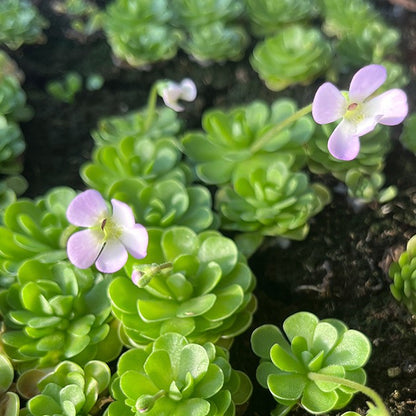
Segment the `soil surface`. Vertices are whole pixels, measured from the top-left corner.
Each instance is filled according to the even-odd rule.
[[[416,157],[402,147],[397,138],[401,130],[398,126],[391,135],[396,138],[385,168],[387,185],[394,184],[399,188],[399,196],[385,205],[372,204],[356,214],[344,195],[334,193],[333,202],[313,219],[308,237],[303,242],[293,242],[288,249],[282,250],[272,238],[249,261],[258,281],[256,290],[259,306],[251,329],[237,338],[231,350],[233,367],[247,372],[254,384],[254,392],[247,407],[238,410],[241,415],[267,416],[276,404],[269,393],[257,384],[254,374],[259,361],[251,351],[250,340],[252,329],[266,322],[280,326],[286,317],[297,311],[310,311],[322,319],[331,317],[343,320],[349,327],[362,331],[373,343],[373,353],[367,366],[368,384],[382,396],[393,416],[416,415],[416,319],[390,295],[387,271],[390,263],[400,255],[410,237],[416,233]],[[34,111],[33,119],[21,125],[28,146],[24,158],[24,175],[30,184],[25,196],[36,197],[55,186],[67,185],[77,189],[85,188],[78,174],[79,167],[90,159],[93,143],[90,134],[101,117],[122,114],[145,105],[151,84],[162,77],[177,80],[187,77],[193,78],[199,88],[197,100],[180,116],[188,128],[200,128],[200,113],[213,106],[232,106],[260,99],[271,102],[279,95],[266,89],[248,64],[249,48],[245,59],[238,63],[201,67],[180,53],[174,60],[156,65],[148,72],[116,67],[112,61],[110,49],[102,37],[97,36],[82,43],[68,38],[68,22],[64,17],[53,14],[48,0],[41,0],[37,3],[43,15],[50,20],[52,26],[45,32],[49,42],[43,45],[26,45],[11,54],[26,75],[24,87]],[[96,71],[106,79],[103,88],[96,92],[81,91],[72,104],[60,103],[45,93],[46,82],[60,78],[71,69],[85,77]],[[373,2],[391,24],[401,28],[403,60],[409,66],[413,80],[416,67],[416,14],[382,0]],[[311,101],[313,92],[292,88],[278,96],[290,95],[302,105]],[[364,414],[366,407],[364,395],[357,395],[347,408]],[[407,88],[411,109],[415,103],[415,82]],[[297,409],[291,415],[307,415],[303,409]],[[337,181],[327,178],[327,185],[335,186]]]

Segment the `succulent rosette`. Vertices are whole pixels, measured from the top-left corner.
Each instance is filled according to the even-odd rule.
[[[352,398],[356,390],[342,384],[343,378],[360,384],[365,384],[366,374],[362,367],[366,364],[371,353],[371,344],[365,335],[358,331],[349,329],[343,322],[335,319],[320,320],[313,314],[306,312],[298,312],[286,319],[283,324],[284,334],[275,325],[264,325],[258,328],[253,332],[251,340],[253,352],[262,359],[257,369],[257,379],[264,388],[268,388],[279,405],[274,412],[280,415],[286,414],[298,403],[309,412],[313,414],[321,414],[333,410],[343,408]]]
[[[405,251],[400,256],[397,262],[393,262],[390,266],[388,273],[393,282],[390,286],[391,291],[396,300],[405,305],[412,314],[416,313],[416,236],[413,236],[407,243]]]
[[[221,215],[221,228],[246,232],[255,232],[269,236],[279,236],[298,240],[305,239],[309,229],[308,220],[319,212],[330,200],[330,194],[327,188],[319,184],[310,184],[308,177],[305,173],[292,171],[291,166],[284,157],[272,156],[260,156],[247,162],[235,170],[231,184],[221,187],[216,195],[216,206]]]
[[[137,261],[129,260],[126,267],[128,276],[133,275],[136,286],[125,276],[117,276],[109,286],[109,294],[114,315],[122,322],[121,335],[127,345],[146,345],[163,333],[174,331],[186,336],[192,342],[214,342],[220,339],[229,340],[241,333],[250,325],[256,305],[256,300],[252,292],[255,284],[255,279],[243,256],[239,252],[234,242],[215,231],[207,231],[197,234],[189,228],[177,226],[166,230],[148,228],[149,240],[148,255],[145,259]]]
[[[385,202],[391,199],[396,195],[397,191],[396,187],[390,186],[383,188],[386,179],[382,173],[385,165],[385,158],[391,148],[391,142],[388,129],[384,127],[378,127],[372,132],[360,138],[360,151],[358,155],[355,159],[348,161],[342,161],[333,157],[329,152],[327,145],[327,138],[330,134],[333,127],[332,125],[325,125],[317,128],[311,140],[307,143],[306,148],[308,159],[307,163],[309,168],[313,173],[320,174],[325,174],[330,173],[336,178],[344,183],[347,188],[348,194],[351,198],[358,199],[366,203],[373,201]]]
[[[282,0],[277,2],[273,0],[245,0],[247,8],[247,13],[254,33],[259,36],[270,35],[274,34],[286,24],[305,20],[309,20],[317,14],[318,10],[318,4],[316,0]]]
[[[241,0],[177,0],[171,5],[174,12],[174,23],[188,28],[194,27],[195,28],[218,21],[227,22],[234,20],[242,14],[244,7]]]
[[[267,38],[263,41],[257,44],[250,59],[251,64],[254,69],[264,81],[267,87],[274,91],[280,91],[292,85],[297,84],[305,85],[309,84],[328,69],[331,61],[332,54],[332,50],[331,46],[319,30],[312,28],[308,28],[298,25],[291,25],[279,31],[276,35]]]
[[[251,393],[252,387],[249,378],[243,373],[232,368],[228,360],[228,351],[209,342],[202,345],[192,343],[183,336],[176,333],[166,333],[157,338],[149,349],[132,349],[124,353],[119,359],[117,372],[111,386],[111,391],[115,401],[111,403],[105,414],[107,416],[128,416],[132,414],[144,414],[150,416],[158,416],[162,414],[169,414],[173,416],[192,415],[235,416],[235,405],[242,404],[247,401]]]
[[[331,0],[322,0],[322,14],[324,18],[323,30],[327,35],[342,38],[351,34],[359,32],[371,22],[379,22],[381,21],[380,17],[369,2],[361,0],[339,0],[335,1]]]
[[[42,29],[48,26],[48,22],[40,15],[36,7],[28,0],[3,0],[0,4],[0,44],[2,43],[12,49],[17,49],[24,43],[34,43],[42,40],[43,38]]]
[[[228,24],[218,21],[212,23],[190,29],[185,40],[181,43],[181,47],[190,55],[194,57],[199,62],[224,62],[228,60],[237,61],[241,59],[247,46],[249,39],[245,29],[241,26]]]
[[[9,175],[19,173],[23,170],[22,161],[18,158],[23,152],[25,148],[25,144],[21,130],[17,123],[9,120],[4,116],[0,114],[0,141],[1,145],[0,150],[0,173]]]
[[[106,292],[111,278],[104,278],[99,274],[94,274],[91,269],[82,271],[65,262],[49,265],[36,260],[28,260],[20,266],[17,275],[17,281],[6,290],[0,291],[0,312],[3,318],[5,330],[2,334],[2,343],[6,352],[17,364],[19,370],[37,367],[49,367],[64,359],[70,359],[81,364],[95,358],[110,361],[118,355],[121,349],[121,345],[117,336],[117,324],[111,315],[111,306]]]
[[[140,178],[150,183],[157,179],[168,178],[174,178],[179,180],[184,183],[188,182],[191,177],[190,169],[181,162],[181,153],[175,138],[171,137],[162,137],[154,140],[144,137],[140,138],[132,136],[126,136],[117,143],[99,146],[94,151],[92,157],[92,161],[84,165],[81,169],[80,174],[85,183],[98,191],[105,197],[109,197],[109,190],[114,183],[122,179],[133,178]]]
[[[2,350],[0,345],[0,413],[6,416],[18,416],[20,408],[20,400],[18,395],[14,392],[9,390],[11,386],[14,379],[14,369],[12,364],[10,360],[6,354]]]
[[[26,95],[21,87],[19,79],[15,75],[3,73],[0,69],[0,115],[6,116],[8,120],[12,120],[17,121],[27,119],[30,111],[26,105]]]
[[[136,220],[145,226],[166,228],[175,225],[181,225],[186,226],[197,232],[201,231],[210,227],[213,221],[214,217],[211,207],[212,204],[211,195],[207,188],[200,185],[187,186],[178,180],[172,179],[162,179],[150,184],[139,178],[128,178],[114,183],[109,190],[109,196],[118,200],[128,203],[133,210]]]
[[[4,212],[2,224],[0,228],[0,286],[7,286],[8,282],[13,279],[21,263],[28,259],[36,258],[43,262],[52,263],[66,258],[66,241],[69,235],[75,229],[69,223],[66,217],[66,209],[70,202],[75,197],[76,192],[70,188],[64,187],[59,187],[51,190],[44,196],[34,200],[22,198],[10,204]]]
[[[108,5],[103,20],[104,30],[113,52],[116,57],[134,67],[144,67],[156,61],[167,60],[176,55],[179,42],[183,35],[181,31],[170,26],[169,22],[172,17],[172,13],[166,0],[116,0]]]
[[[103,362],[95,360],[86,363],[82,368],[78,365],[70,361],[64,361],[58,364],[51,372],[47,374],[38,381],[37,386],[39,393],[28,401],[26,412],[27,416],[65,416],[72,415],[77,416],[86,415],[90,415],[93,408],[97,403],[101,394],[109,387],[111,374],[109,367]]]
[[[156,110],[156,116],[149,125],[147,125],[148,115],[146,110],[133,111],[125,115],[108,117],[104,118],[99,121],[96,129],[91,133],[97,147],[98,146],[108,144],[116,144],[126,137],[131,136],[138,138],[144,136],[156,140],[162,137],[171,137],[178,133],[181,126],[175,111],[169,108],[159,106]]]
[[[256,101],[246,106],[238,107],[229,111],[211,110],[204,113],[202,121],[204,132],[189,132],[181,139],[185,153],[196,166],[196,173],[200,179],[209,184],[224,184],[230,181],[233,173],[237,166],[244,165],[254,154],[272,154],[276,152],[284,152],[289,159],[296,155],[296,167],[302,166],[305,160],[305,155],[302,145],[309,140],[314,130],[315,125],[309,116],[303,117],[285,128],[275,132],[274,127],[288,118],[296,112],[297,108],[293,100],[281,99],[273,103],[271,107],[262,102]]]

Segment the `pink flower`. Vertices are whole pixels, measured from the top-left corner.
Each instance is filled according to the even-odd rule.
[[[191,79],[186,78],[181,81],[180,84],[170,81],[166,82],[161,89],[160,93],[166,106],[170,107],[172,109],[177,112],[183,111],[185,109],[177,103],[180,100],[184,100],[190,102],[195,100],[197,94],[197,90],[195,84]]]
[[[76,196],[69,205],[67,211],[67,219],[74,225],[89,228],[77,232],[70,236],[67,245],[67,252],[69,260],[78,268],[85,269],[95,264],[98,270],[104,273],[112,273],[121,269],[127,261],[128,253],[139,260],[147,255],[148,235],[146,230],[141,224],[136,224],[131,208],[126,204],[112,198],[112,215],[110,214],[105,201],[99,192],[94,190],[88,190]]]
[[[395,125],[401,123],[407,115],[408,111],[407,97],[404,91],[400,89],[391,89],[377,96],[373,96],[374,92],[384,83],[387,77],[386,69],[380,65],[371,64],[362,68],[353,76],[348,92],[342,92],[330,82],[324,83],[316,92],[312,106],[312,115],[317,124],[327,124],[342,118],[340,123],[335,129],[328,140],[328,150],[335,158],[343,160],[352,160],[358,155],[360,148],[359,137],[371,132],[378,123],[386,125]]]

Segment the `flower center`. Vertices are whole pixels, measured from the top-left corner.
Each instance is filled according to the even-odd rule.
[[[105,238],[105,242],[111,239],[117,239],[121,236],[122,232],[122,231],[121,227],[117,224],[110,218],[104,218],[101,223],[101,226],[100,226],[104,233]]]
[[[361,103],[357,103],[353,102],[348,105],[346,111],[344,115],[344,118],[354,123],[358,123],[362,121],[365,117],[363,111],[363,107]]]

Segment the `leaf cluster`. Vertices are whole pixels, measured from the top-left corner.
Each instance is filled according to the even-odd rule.
[[[2,0],[0,3],[0,44],[4,44],[11,49],[17,49],[24,43],[35,43],[43,40],[42,30],[48,26],[47,20],[40,15],[36,7],[28,0]]]
[[[241,333],[249,327],[256,307],[256,299],[252,293],[255,283],[255,279],[244,258],[239,252],[234,242],[215,231],[207,231],[197,234],[187,227],[172,227],[166,230],[148,228],[149,244],[147,257],[139,261],[131,261],[127,263],[128,276],[136,265],[170,263],[171,267],[155,275],[144,287],[138,287],[124,276],[119,276],[110,284],[109,293],[114,314],[122,323],[122,334],[127,345],[146,345],[160,335],[167,332],[177,332],[187,337],[190,341],[202,343],[208,341],[215,342],[221,338],[229,339]]]
[[[307,163],[309,168],[313,173],[320,174],[330,173],[336,178],[346,184],[348,195],[354,199],[366,203],[376,200],[382,203],[392,199],[396,196],[397,192],[396,188],[392,186],[383,189],[385,178],[382,172],[385,164],[385,158],[391,147],[389,131],[387,128],[379,126],[373,131],[361,137],[360,138],[360,151],[357,157],[351,161],[341,161],[331,156],[328,150],[327,145],[328,138],[334,128],[334,124],[327,124],[329,125],[318,126],[312,138],[306,145],[308,157]]]
[[[250,58],[250,61],[253,68],[265,82],[267,87],[274,91],[279,91],[284,89],[293,84],[299,84],[306,85],[315,80],[317,76],[325,72],[332,62],[332,50],[330,44],[318,29],[305,27],[300,25],[292,25],[279,31],[273,36],[269,36],[263,41],[257,44]]]
[[[114,359],[120,351],[120,343],[115,342],[114,336],[106,343],[106,338],[110,332],[111,306],[106,294],[110,279],[104,279],[99,275],[95,276],[91,270],[82,271],[65,262],[48,265],[35,260],[27,260],[17,271],[17,281],[6,290],[0,291],[0,311],[4,321],[4,331],[1,338],[6,352],[13,360],[17,360],[19,370],[37,367],[46,367],[57,364],[61,359],[69,359],[82,364],[98,356]]]
[[[407,243],[406,249],[400,256],[397,262],[393,262],[390,266],[389,271],[389,276],[393,281],[390,287],[392,293],[396,300],[404,304],[412,314],[416,313],[416,236],[413,236]]]
[[[246,374],[233,370],[228,361],[228,351],[209,342],[201,345],[189,342],[185,337],[176,333],[166,333],[155,340],[151,347],[146,349],[131,349],[123,354],[118,361],[117,372],[111,386],[112,395],[115,399],[106,412],[106,416],[129,416],[133,413],[154,416],[168,413],[174,416],[188,415],[203,416],[207,415],[218,416],[233,416],[235,412],[235,405],[243,403],[249,398],[252,388],[251,383]]]
[[[52,263],[66,258],[66,240],[73,229],[66,217],[66,208],[77,193],[68,187],[59,187],[50,190],[45,196],[33,200],[21,198],[8,206],[4,213],[0,230],[0,286],[6,286],[12,281],[20,265],[26,260],[35,258],[46,263]]]
[[[110,383],[110,368],[103,362],[95,360],[86,363],[82,368],[78,365],[70,361],[62,361],[49,373],[42,377],[37,384],[37,388],[39,393],[28,401],[25,416],[89,416],[99,397],[108,387]]]
[[[340,383],[323,378],[311,379],[310,374],[314,374],[326,376],[334,376],[338,379],[347,379],[364,385],[367,377],[363,368],[371,353],[371,345],[368,339],[358,331],[349,329],[343,322],[333,319],[320,320],[313,314],[306,312],[298,312],[286,319],[283,324],[284,335],[275,325],[264,325],[258,328],[253,332],[251,340],[253,352],[261,358],[257,371],[257,379],[263,387],[269,389],[274,398],[279,404],[273,415],[286,415],[294,405],[299,404],[309,412],[315,414],[322,414],[331,410],[343,408],[353,397],[355,390]]]

